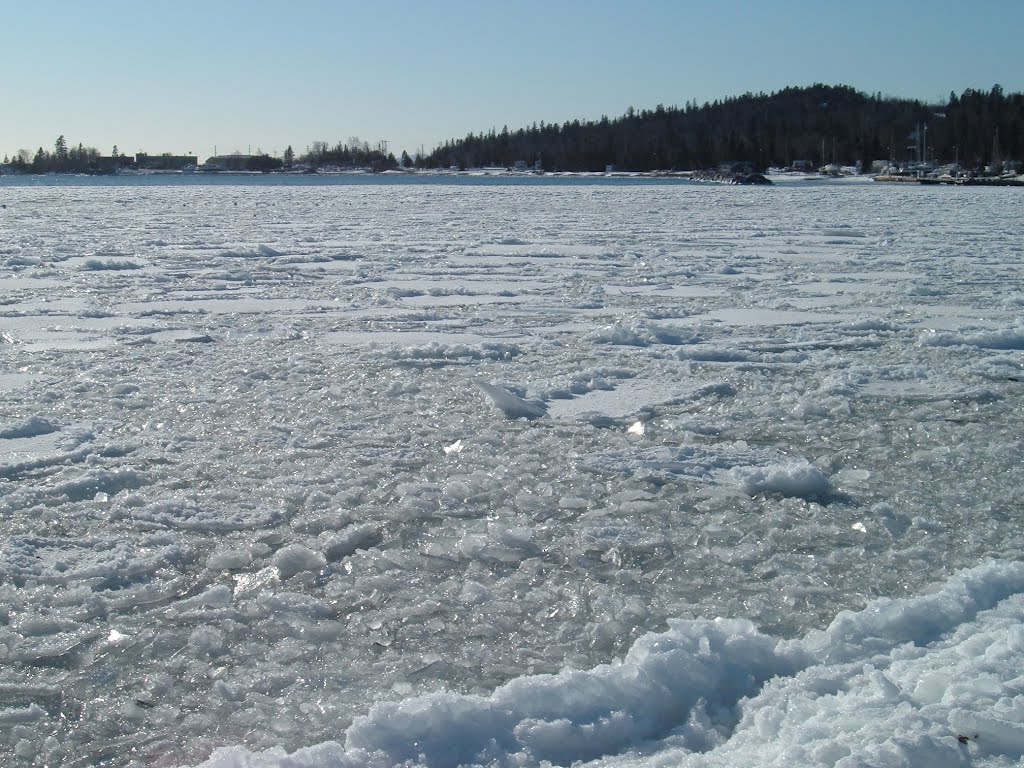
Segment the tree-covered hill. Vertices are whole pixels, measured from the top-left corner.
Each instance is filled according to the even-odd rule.
[[[1005,94],[997,84],[989,92],[969,90],[941,105],[866,94],[849,87],[817,84],[809,87],[792,87],[770,94],[748,94],[710,103],[637,111],[631,108],[620,118],[535,125],[513,131],[506,128],[447,142],[416,163],[421,167],[474,167],[540,163],[545,170],[576,171],[603,171],[610,164],[623,171],[711,169],[725,162],[746,162],[761,170],[770,166],[786,167],[802,161],[817,166],[833,163],[851,165],[879,160],[960,162],[964,168],[978,168],[993,162],[1024,157],[1024,93]]]

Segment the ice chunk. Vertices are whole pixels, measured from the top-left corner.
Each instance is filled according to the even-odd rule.
[[[645,347],[657,342],[656,334],[646,325],[639,322],[624,320],[597,330],[593,335],[595,343],[626,346]]]
[[[131,270],[142,269],[141,265],[133,261],[112,259],[107,260],[93,259],[87,259],[83,265],[83,269],[93,271],[108,271]]]
[[[259,606],[273,615],[291,613],[317,618],[332,616],[332,609],[324,602],[308,595],[286,592],[273,593],[265,592],[258,599]]]
[[[273,556],[271,562],[277,569],[281,579],[287,579],[303,571],[318,570],[326,565],[326,560],[323,555],[299,544],[291,544],[280,549]]]
[[[490,402],[508,418],[513,419],[523,418],[530,419],[540,418],[546,414],[546,407],[543,403],[536,401],[528,401],[499,386],[493,384],[477,381],[476,386],[483,392]]]
[[[5,725],[9,725],[17,723],[33,723],[46,717],[46,711],[36,703],[31,703],[28,707],[22,708],[14,708],[0,709],[0,724]]]
[[[380,531],[376,526],[369,524],[356,524],[348,527],[342,531],[323,536],[324,546],[324,554],[327,560],[332,562],[340,560],[353,554],[360,549],[368,549],[380,543],[383,537]]]
[[[232,600],[232,591],[227,585],[216,585],[195,596],[178,602],[177,606],[181,608],[224,608],[230,605]]]
[[[211,570],[221,571],[236,570],[248,567],[253,561],[252,553],[247,546],[217,547],[209,556],[206,561],[206,567]]]
[[[994,330],[943,332],[928,330],[922,333],[918,339],[918,344],[922,346],[972,346],[986,349],[1001,350],[1024,350],[1024,326],[1018,325],[1014,327]]]
[[[20,422],[6,425],[0,425],[0,439],[13,439],[35,437],[56,432],[59,428],[48,419],[38,416],[34,416]]]
[[[225,643],[225,637],[223,631],[211,626],[203,626],[195,628],[190,634],[189,639],[189,645],[196,654],[203,655],[217,655],[223,651]]]
[[[491,598],[491,592],[483,585],[476,581],[470,580],[465,582],[459,596],[459,600],[466,604],[480,604]]]
[[[777,493],[783,496],[817,500],[824,499],[830,493],[831,485],[829,478],[822,470],[806,461],[796,461],[785,463],[751,467],[747,466],[733,467],[729,472],[729,476],[742,491],[751,496],[762,493]]]

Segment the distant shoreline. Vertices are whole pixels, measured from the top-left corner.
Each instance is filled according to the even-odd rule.
[[[1010,178],[994,177],[919,177],[897,176],[877,176],[872,179],[880,183],[916,183],[924,185],[982,186],[1024,186],[1024,177],[1020,176]]]
[[[722,173],[710,171],[614,171],[610,172],[544,171],[525,171],[516,169],[478,168],[473,169],[415,169],[376,171],[368,169],[301,171],[203,171],[157,170],[131,171],[109,174],[68,173],[24,174],[0,174],[0,186],[12,182],[32,183],[58,179],[69,183],[88,179],[115,185],[119,182],[130,184],[134,181],[187,180],[201,184],[219,179],[226,183],[244,179],[284,182],[291,180],[314,183],[318,180],[350,180],[371,183],[375,180],[433,180],[456,179],[530,182],[534,180],[627,181],[681,182],[731,186],[754,185],[790,185],[810,182],[828,184],[906,184],[987,187],[1024,187],[1024,176],[1010,177],[927,177],[860,174],[826,174],[771,170],[753,180],[750,175]]]

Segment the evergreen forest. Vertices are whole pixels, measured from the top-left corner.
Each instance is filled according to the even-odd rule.
[[[505,128],[450,141],[417,160],[417,167],[511,167],[518,163],[554,171],[604,171],[609,165],[623,171],[689,170],[712,169],[726,163],[746,163],[756,170],[804,163],[814,168],[830,164],[867,167],[874,160],[891,160],[899,163],[930,162],[959,163],[963,169],[979,169],[997,162],[1024,159],[1024,93],[1005,94],[998,84],[988,91],[967,90],[958,96],[952,92],[946,104],[926,104],[919,101],[865,94],[850,87],[817,84],[809,87],[792,87],[770,94],[747,94],[703,104],[689,103],[681,107],[629,110],[620,118],[535,125],[513,131]]]

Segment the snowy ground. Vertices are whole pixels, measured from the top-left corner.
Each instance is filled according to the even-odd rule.
[[[1022,430],[1024,423],[1024,208],[1018,190],[803,183],[766,188],[601,180],[264,183],[257,178],[238,184],[169,181],[0,183],[0,749],[0,764],[87,766],[384,766],[409,761],[445,768],[465,763],[525,766],[592,761],[608,766],[717,765],[1014,765],[1024,752],[1024,552]]]

